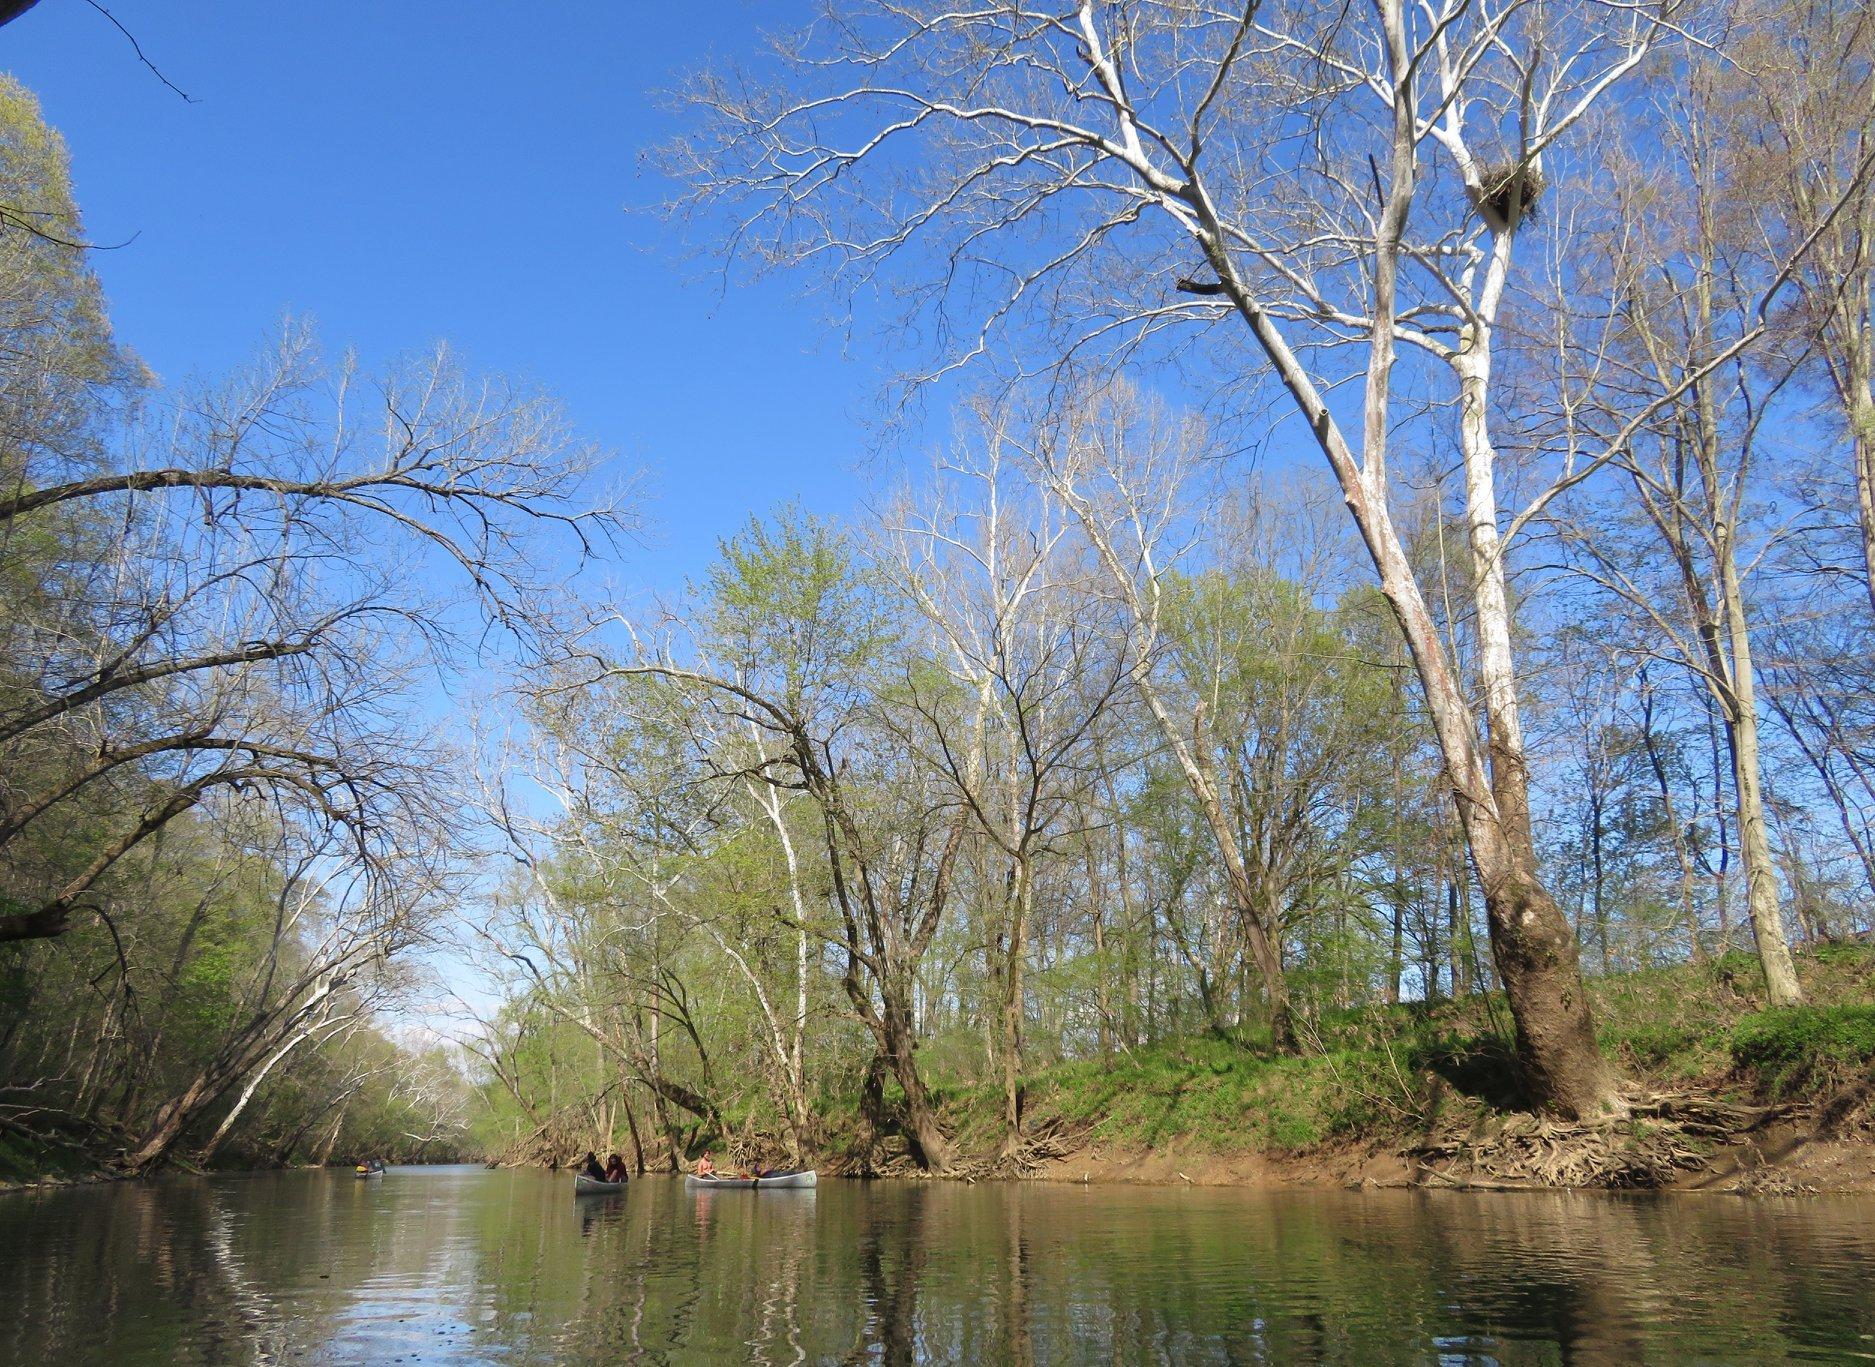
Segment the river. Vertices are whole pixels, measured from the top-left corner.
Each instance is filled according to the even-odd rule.
[[[0,1196],[0,1361],[23,1364],[86,1363],[1019,1362],[1612,1362],[1836,1360],[1875,1356],[1875,1200],[1239,1190],[827,1181],[817,1192],[688,1192],[673,1178],[641,1179],[620,1197],[574,1197],[563,1174],[422,1167],[363,1182],[342,1171],[183,1178]]]

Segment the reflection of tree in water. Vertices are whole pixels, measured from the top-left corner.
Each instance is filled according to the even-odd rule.
[[[580,1229],[582,1237],[590,1238],[597,1229],[605,1225],[619,1223],[624,1219],[625,1205],[621,1195],[598,1196],[580,1199],[579,1207]]]
[[[920,1183],[831,1184],[820,1193],[685,1193],[676,1182],[649,1180],[616,1202],[576,1203],[561,1181],[515,1173],[454,1186],[432,1179],[382,1187],[306,1176],[128,1186],[0,1202],[0,1362],[268,1360],[295,1348],[342,1356],[412,1348],[539,1361],[967,1362],[1148,1361],[1476,1361],[1783,1360],[1797,1353],[1863,1353],[1875,1328],[1875,1227],[1868,1202],[1486,1195],[1182,1193]]]
[[[1693,1356],[1771,1360],[1786,1356],[1794,1345],[1848,1347],[1875,1327],[1875,1298],[1847,1305],[1857,1281],[1844,1270],[1875,1262],[1875,1239],[1849,1206],[1820,1204],[1804,1212],[1770,1203],[1493,1194],[1477,1196],[1076,1193],[1047,1188],[921,1189],[901,1230],[887,1226],[864,1246],[861,1281],[873,1310],[861,1346],[901,1362],[914,1341],[926,1358],[981,1361],[1166,1360],[1214,1356],[1252,1362],[1412,1360],[1436,1351],[1452,1360],[1634,1361]],[[973,1272],[964,1281],[941,1274],[959,1259]]]
[[[1031,1271],[1028,1245],[1023,1236],[1023,1193],[1015,1191],[1005,1203],[1005,1242],[1004,1246],[1002,1314],[998,1317],[1003,1360],[1019,1367],[1028,1367],[1034,1361],[1029,1321],[1029,1294]]]
[[[1437,1259],[1448,1293],[1462,1285],[1475,1305],[1469,1315],[1491,1336],[1545,1340],[1557,1344],[1564,1362],[1640,1361],[1671,1355],[1756,1360],[1782,1359],[1809,1333],[1812,1346],[1865,1349],[1859,1337],[1875,1326],[1875,1307],[1868,1296],[1842,1297],[1840,1275],[1819,1278],[1818,1270],[1874,1253],[1852,1212],[1841,1205],[1804,1209],[1783,1203],[1738,1202],[1694,1197],[1636,1198],[1559,1194],[1513,1198],[1463,1197],[1426,1226],[1438,1239]]]
[[[686,1192],[678,1182],[650,1179],[635,1187],[618,1220],[594,1222],[592,1242],[583,1250],[582,1310],[554,1336],[555,1358],[562,1360],[693,1360],[707,1354],[764,1363],[796,1363],[829,1354],[809,1347],[818,1330],[824,1343],[828,1326],[820,1322],[833,1304],[851,1304],[851,1277],[844,1302],[833,1288],[806,1285],[817,1252],[813,1192]]]
[[[266,1299],[249,1280],[227,1216],[209,1183],[176,1180],[158,1185],[126,1184],[86,1191],[54,1193],[48,1198],[12,1197],[0,1206],[0,1247],[14,1254],[0,1257],[0,1360],[15,1362],[158,1360],[184,1355],[205,1361],[266,1359],[269,1335]]]
[[[852,1351],[843,1360],[848,1363],[877,1361],[896,1367],[916,1361],[918,1289],[926,1258],[923,1190],[906,1191],[902,1218],[892,1221],[870,1220],[858,1242],[859,1278],[868,1312]]]
[[[772,1261],[773,1275],[761,1290],[757,1326],[751,1342],[752,1361],[763,1364],[797,1364],[807,1361],[798,1311],[803,1267],[811,1251],[811,1229],[803,1229],[800,1237],[787,1239]]]

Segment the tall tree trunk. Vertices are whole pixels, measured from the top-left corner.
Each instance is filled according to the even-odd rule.
[[[196,1161],[206,1166],[213,1158],[261,1085],[276,1065],[301,1044],[313,1038],[317,1026],[293,1033],[286,1041],[249,1074],[234,1104],[196,1156]]]
[[[937,1120],[936,1111],[915,1061],[916,1037],[913,1027],[908,992],[898,990],[887,994],[881,1013],[882,1034],[890,1066],[905,1095],[905,1130],[914,1160],[926,1171],[936,1175],[947,1174],[954,1162],[953,1151]]]
[[[1682,571],[1694,609],[1717,619],[1701,634],[1708,658],[1709,683],[1717,694],[1732,761],[1740,847],[1746,870],[1748,908],[1770,1003],[1777,1008],[1798,1005],[1803,998],[1782,920],[1777,875],[1770,847],[1765,811],[1755,672],[1749,622],[1739,568],[1737,527],[1751,446],[1741,445],[1729,490],[1721,462],[1722,432],[1716,401],[1709,386],[1694,391],[1693,457],[1702,484],[1704,533],[1709,537],[1717,598],[1716,612],[1699,606],[1703,597],[1691,572],[1691,557],[1681,550]],[[1696,289],[1695,335],[1705,351],[1715,347],[1711,284],[1702,278]],[[1702,227],[1709,223],[1709,214],[1701,210]]]
[[[1007,928],[1001,1008],[1001,1044],[1003,1087],[1003,1136],[1001,1157],[1006,1160],[1014,1157],[1020,1148],[1024,1097],[1022,1062],[1026,964],[1029,924],[1032,907],[1032,875],[1027,858],[1017,858],[1013,872],[1013,886],[1008,889]]]
[[[1875,383],[1865,371],[1859,378],[1850,400],[1848,413],[1857,492],[1862,546],[1870,609],[1875,610],[1875,387]]]
[[[803,1153],[809,1119],[804,1058],[809,982],[810,946],[807,899],[803,891],[797,851],[787,820],[781,791],[772,784],[748,778],[745,787],[764,812],[780,846],[786,870],[795,939],[795,973],[793,1013],[779,1060],[785,1089],[784,1110],[788,1126],[791,1160],[798,1163]],[[759,728],[752,721],[749,726],[751,738],[764,764],[772,759]],[[761,996],[763,1010],[774,1027],[774,1014],[752,973],[750,979]]]
[[[1490,808],[1460,798],[1460,816],[1466,827],[1491,926],[1493,956],[1512,1008],[1520,1062],[1533,1100],[1580,1117],[1616,1107],[1612,1074],[1598,1049],[1587,994],[1583,986],[1576,939],[1562,911],[1541,881],[1529,810],[1527,761],[1520,720],[1511,636],[1512,619],[1495,492],[1495,459],[1486,424],[1491,360],[1488,336],[1479,328],[1454,364],[1460,379],[1460,423],[1480,681],[1487,737]]]
[[[1107,947],[1104,926],[1105,918],[1100,886],[1093,876],[1095,871],[1090,853],[1089,864],[1089,893],[1094,900],[1093,911],[1097,1048],[1103,1066],[1110,1066],[1112,1054],[1113,1016]]]
[[[160,1164],[180,1137],[187,1125],[229,1085],[229,1081],[213,1070],[197,1075],[182,1092],[161,1104],[138,1145],[124,1160],[125,1167],[133,1172],[145,1172]]]
[[[345,1114],[349,1106],[349,1098],[339,1104],[332,1118],[332,1124],[316,1155],[316,1166],[323,1167],[329,1164],[342,1130]]]
[[[1498,538],[1489,443],[1483,440],[1488,385],[1488,338],[1471,337],[1461,344],[1461,424],[1479,625],[1489,764],[1479,753],[1475,713],[1447,654],[1391,515],[1386,467],[1400,246],[1411,206],[1420,137],[1413,100],[1395,99],[1390,183],[1378,222],[1361,451],[1353,451],[1326,401],[1273,318],[1236,269],[1224,228],[1201,186],[1194,195],[1195,232],[1224,293],[1250,328],[1318,440],[1378,573],[1381,589],[1408,642],[1483,890],[1493,935],[1493,951],[1514,1012],[1519,1060],[1532,1103],[1569,1116],[1592,1116],[1621,1108],[1613,1074],[1598,1049],[1573,937],[1559,908],[1541,884],[1531,831],[1521,736],[1517,731],[1507,603]],[[1382,0],[1392,64],[1403,91],[1412,86],[1401,8]],[[1509,261],[1508,232],[1494,238],[1491,268],[1499,289]],[[1487,299],[1476,312],[1486,320],[1495,313],[1495,299]]]
[[[1775,863],[1770,847],[1764,802],[1755,683],[1749,638],[1728,557],[1723,588],[1733,676],[1730,686],[1732,709],[1726,720],[1732,747],[1740,840],[1746,869],[1748,904],[1759,957],[1765,978],[1769,1003],[1776,1008],[1799,1005],[1804,1000],[1783,923]]]
[[[647,1167],[643,1142],[634,1109],[631,1104],[628,1089],[621,1091],[621,1102],[634,1152],[634,1168],[637,1175],[642,1176],[647,1172]]]
[[[1712,702],[1708,692],[1706,708],[1709,768],[1713,784],[1713,802],[1715,833],[1717,838],[1717,858],[1709,863],[1713,880],[1718,933],[1718,953],[1722,955],[1731,950],[1731,888],[1729,880],[1732,846],[1731,825],[1722,795],[1725,778],[1732,766],[1723,758],[1725,730],[1716,704]]]

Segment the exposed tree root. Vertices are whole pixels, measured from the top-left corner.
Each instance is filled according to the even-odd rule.
[[[1052,1162],[1071,1156],[1081,1148],[1091,1127],[1091,1122],[1074,1123],[1055,1115],[1035,1123],[1025,1129],[1014,1146],[989,1157],[960,1165],[959,1174],[970,1180],[995,1177],[1023,1177],[1031,1175]]]
[[[1407,1157],[1425,1165],[1424,1177],[1434,1185],[1639,1189],[1661,1188],[1685,1174],[1709,1168],[1716,1145],[1755,1129],[1787,1108],[1738,1105],[1709,1092],[1687,1091],[1629,1094],[1627,1115],[1573,1123],[1527,1113],[1485,1119],[1464,1130],[1455,1126],[1404,1152]]]
[[[1034,1124],[1024,1131],[1014,1148],[972,1158],[960,1158],[943,1176],[973,1183],[982,1180],[1030,1177],[1052,1162],[1072,1155],[1081,1149],[1092,1122],[1072,1123],[1060,1117],[1050,1117]],[[906,1155],[894,1155],[876,1163],[873,1170],[879,1176],[926,1176]]]

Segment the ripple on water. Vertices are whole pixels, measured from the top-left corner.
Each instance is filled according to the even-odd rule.
[[[643,1179],[621,1196],[575,1199],[564,1176],[470,1170],[398,1170],[371,1184],[324,1172],[175,1180],[8,1197],[0,1211],[0,1361],[31,1363],[752,1361],[1041,1362],[1758,1361],[1867,1354],[1875,1344],[1875,1205],[1865,1200],[1770,1201],[1530,1195],[1293,1193],[829,1181],[816,1192],[688,1192],[672,1179]]]

